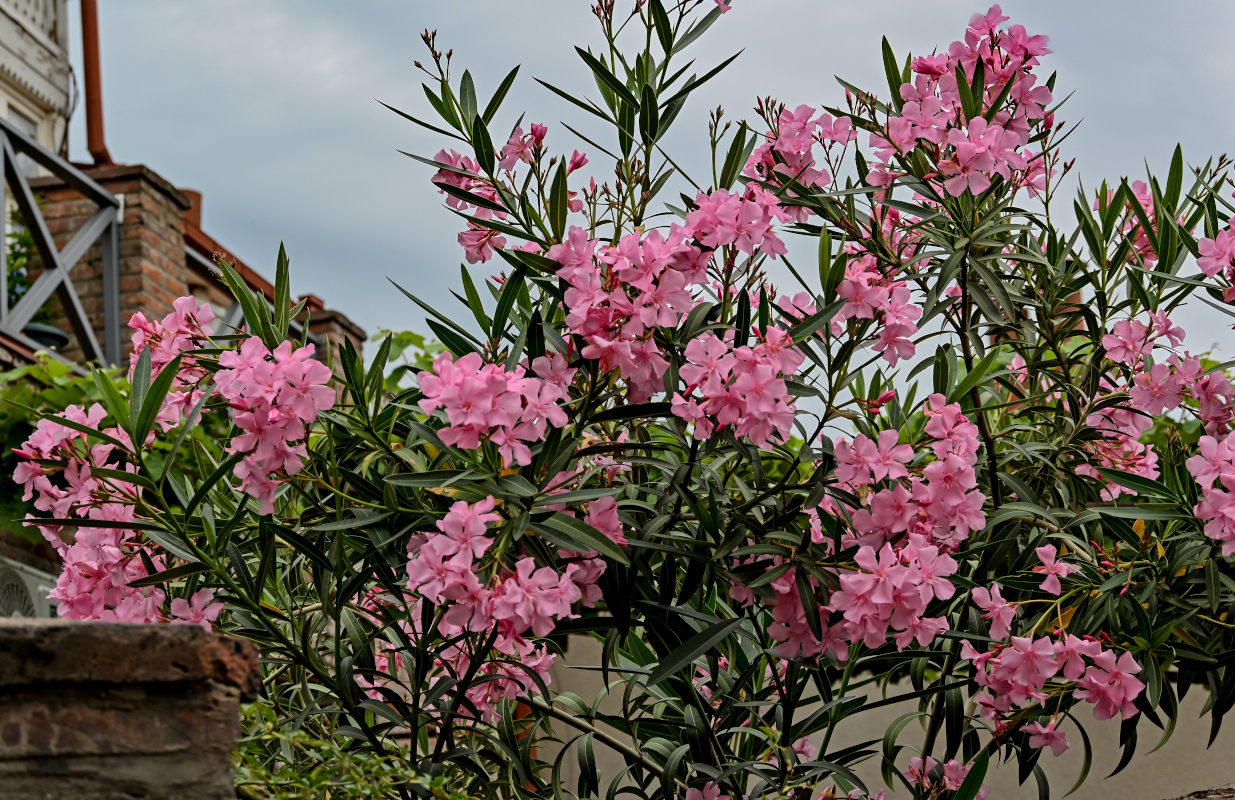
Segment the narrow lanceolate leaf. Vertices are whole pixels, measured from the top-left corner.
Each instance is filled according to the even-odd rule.
[[[462,111],[464,124],[470,124],[477,115],[477,96],[474,81],[469,71],[465,70],[461,79],[459,100]]]
[[[176,378],[181,360],[181,355],[177,355],[163,367],[159,374],[151,383],[141,402],[141,406],[133,426],[132,435],[135,443],[144,442],[147,435],[152,429],[173,381]],[[131,410],[138,409],[136,394]],[[149,349],[142,353],[147,354]]]
[[[492,141],[484,121],[481,117],[476,117],[472,122],[471,128],[473,149],[477,162],[486,174],[492,174],[496,165],[496,155]]]
[[[639,117],[639,124],[641,139],[645,145],[649,145],[656,141],[659,129],[659,113],[655,93],[651,86],[645,84],[642,89]]]
[[[561,241],[565,235],[569,198],[569,192],[567,182],[567,172],[565,160],[559,163],[554,175],[550,192],[548,213],[551,232],[557,241]]]
[[[131,398],[129,422],[129,431],[132,432],[136,427],[141,408],[151,385],[152,359],[150,348],[146,347],[142,350],[134,367],[131,385]],[[144,438],[134,438],[135,444],[143,442]]]
[[[979,386],[998,357],[998,350],[992,349],[957,385],[949,394],[949,401],[953,402],[965,396],[973,389]]]
[[[510,312],[521,289],[528,269],[520,264],[506,280],[502,288],[493,317],[490,332],[490,338],[495,340],[503,335]]]
[[[744,122],[739,126],[725,158],[719,178],[718,188],[727,189],[732,186],[745,162],[744,154],[746,149],[746,126]]]
[[[965,779],[954,796],[954,800],[974,800],[978,795],[986,775],[989,764],[989,756],[987,752],[982,751],[972,765]]]
[[[658,40],[664,53],[669,54],[673,48],[673,31],[671,23],[661,0],[651,0],[650,7]]]
[[[481,115],[483,121],[487,124],[491,123],[499,108],[513,84],[519,70],[520,66],[515,66],[506,76],[489,102]]]
[[[1099,467],[1098,470],[1106,480],[1135,491],[1143,499],[1156,498],[1169,500],[1174,498],[1174,493],[1164,484],[1159,481],[1145,477],[1115,470]]]
[[[284,245],[281,241],[277,258],[273,316],[274,333],[281,339],[286,339],[291,318],[291,307],[289,262]]]
[[[552,543],[582,553],[593,550],[623,565],[629,565],[629,560],[622,548],[598,530],[579,519],[556,511],[553,515],[542,521],[532,523],[531,527],[538,534]]]
[[[888,39],[883,36],[882,43],[882,54],[885,73],[888,83],[890,92],[889,96],[891,104],[898,112],[904,103],[900,96],[900,88],[902,84],[902,74]]]
[[[743,622],[745,618],[740,617],[718,622],[694,635],[662,660],[655,670],[648,676],[647,683],[653,685],[660,683],[691,665],[695,659],[708,652],[737,629]]]
[[[621,81],[596,57],[582,48],[576,46],[576,51],[593,72],[599,81],[612,90],[617,97],[631,109],[638,109],[639,101],[627,86]]]

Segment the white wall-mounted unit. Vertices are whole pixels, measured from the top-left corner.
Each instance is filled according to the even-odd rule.
[[[55,577],[12,560],[0,557],[0,618],[17,617],[47,618],[55,616],[55,604],[48,598],[48,594],[55,585],[56,581]]]

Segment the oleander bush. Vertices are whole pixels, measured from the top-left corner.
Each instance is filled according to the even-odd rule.
[[[186,297],[162,320],[135,317],[130,393],[96,372],[101,401],[46,418],[21,449],[17,478],[41,513],[32,521],[65,558],[55,596],[65,617],[202,624],[255,640],[264,654],[266,712],[252,730],[297,738],[253,746],[241,773],[321,775],[315,748],[338,748],[343,765],[388,763],[473,797],[878,798],[888,788],[914,798],[984,798],[987,772],[1007,768],[1051,794],[1040,763],[1076,746],[1089,773],[1090,720],[1121,719],[1122,766],[1173,730],[1185,692],[1205,692],[1214,733],[1234,704],[1235,393],[1222,365],[1186,350],[1181,308],[1235,301],[1235,239],[1226,159],[1189,167],[1177,148],[1164,179],[1106,181],[1069,198],[1058,194],[1071,162],[1046,40],[990,8],[945,49],[903,58],[883,43],[887,88],[819,88],[832,104],[791,108],[764,97],[749,122],[709,119],[710,175],[687,173],[662,145],[694,90],[731,63],[695,65],[692,46],[730,8],[701,0],[599,1],[599,46],[577,51],[597,90],[586,99],[544,82],[578,119],[556,130],[501,111],[517,69],[488,94],[426,32],[429,120],[399,112],[442,137],[445,148],[422,161],[462,229],[461,309],[422,307],[441,354],[390,377],[391,337],[365,362],[345,344],[328,367],[289,335],[287,260],[280,257],[272,306],[219,265],[245,312],[245,329],[211,335],[212,311]],[[553,666],[583,637],[598,643],[603,684],[601,697],[581,697]],[[855,719],[895,704],[908,708],[877,741],[855,738]],[[432,795],[428,783],[390,784],[390,796]],[[186,435],[213,417],[227,430],[216,438]],[[599,751],[614,752],[623,768],[601,772]],[[588,154],[555,149],[568,138],[587,143]]]

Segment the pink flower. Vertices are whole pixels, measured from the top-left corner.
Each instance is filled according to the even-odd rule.
[[[1008,636],[1010,625],[1016,613],[1016,607],[1006,602],[1002,597],[998,584],[991,584],[991,588],[979,587],[974,588],[971,595],[975,605],[987,612],[982,617],[991,621],[990,636],[995,639],[1002,639]]]
[[[183,598],[174,598],[171,603],[170,610],[175,622],[186,624],[197,625],[208,631],[212,630],[212,624],[217,618],[223,609],[223,603],[213,602],[214,594],[210,588],[202,588],[193,594],[191,599],[187,601]]]
[[[1139,320],[1124,320],[1114,324],[1111,333],[1104,336],[1102,342],[1103,346],[1111,360],[1131,366],[1136,366],[1141,356],[1152,348],[1152,343],[1149,337],[1149,329]]]
[[[710,781],[705,783],[702,789],[696,788],[692,788],[688,789],[685,795],[685,800],[729,800],[729,795],[722,795],[720,792],[720,787]],[[722,13],[728,10],[728,7],[717,1],[722,8]]]
[[[1221,272],[1225,272],[1229,278],[1231,272],[1235,267],[1235,230],[1229,229],[1218,232],[1213,239],[1203,238],[1198,239],[1198,248],[1200,255],[1197,261],[1198,266],[1206,276],[1212,277]]]
[[[1042,563],[1039,567],[1034,567],[1033,571],[1047,575],[1040,588],[1054,596],[1060,596],[1061,588],[1060,578],[1065,578],[1070,574],[1079,571],[1079,567],[1061,562],[1056,560],[1056,549],[1054,545],[1047,545],[1036,548],[1035,552]]]
[[[1022,730],[1030,735],[1029,742],[1030,747],[1039,748],[1050,747],[1054,756],[1058,757],[1070,747],[1065,732],[1055,729],[1055,721],[1051,720],[1044,726],[1039,721],[1023,726]]]
[[[939,764],[937,760],[928,756],[915,756],[910,758],[907,770],[903,773],[911,784],[925,789],[931,787],[931,774]]]
[[[1146,686],[1132,675],[1141,672],[1141,668],[1127,651],[1117,658],[1113,651],[1105,650],[1094,658],[1095,665],[1091,666],[1079,682],[1081,688],[1076,692],[1076,697],[1095,704],[1094,717],[1100,720],[1109,719],[1117,715],[1126,720],[1137,713],[1134,702]]]

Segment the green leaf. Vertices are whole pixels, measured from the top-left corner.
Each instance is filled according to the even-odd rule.
[[[533,506],[556,505],[560,504],[569,506],[602,498],[615,496],[621,492],[621,488],[591,488],[561,493],[541,495],[535,502]]]
[[[639,418],[666,417],[671,414],[671,404],[667,402],[650,402],[646,403],[621,405],[595,414],[588,421],[590,425],[605,422]]]
[[[470,126],[477,115],[477,96],[474,81],[469,71],[465,70],[461,78],[459,102],[463,117],[463,123]]]
[[[1137,492],[1139,496],[1168,499],[1176,499],[1172,491],[1164,484],[1156,480],[1111,469],[1098,467],[1098,470],[1106,480]]]
[[[986,375],[991,366],[995,363],[999,354],[997,349],[992,348],[988,353],[957,385],[949,394],[949,402],[954,402],[963,397],[967,396],[970,391],[978,386]]]
[[[739,51],[725,60],[701,77],[689,81],[683,88],[666,100],[661,103],[662,107],[666,108],[675,102],[686,97],[690,92],[712,78],[741,55],[743,51]]]
[[[899,112],[904,102],[900,96],[900,88],[903,82],[901,70],[886,35],[882,40],[882,52],[883,64],[890,91],[890,97],[891,103],[895,110]]]
[[[481,115],[486,124],[491,123],[499,108],[513,84],[521,66],[515,66],[506,76],[489,102]]]
[[[656,141],[659,130],[659,116],[655,92],[650,85],[646,84],[642,87],[639,117],[639,125],[641,138],[646,147]]]
[[[92,379],[101,394],[103,404],[109,415],[117,425],[124,427],[129,420],[129,411],[127,403],[106,372],[96,367],[92,371]],[[126,428],[126,432],[132,433],[131,428]]]
[[[199,574],[212,571],[212,567],[206,563],[194,562],[167,569],[130,582],[126,585],[134,588],[162,584]]]
[[[670,54],[673,48],[673,32],[671,23],[661,0],[651,0],[650,7],[655,30],[663,51],[666,55]]]
[[[677,42],[674,47],[674,52],[679,52],[683,50],[697,39],[718,20],[723,12],[718,8],[712,10],[702,19],[691,27],[686,33],[679,37]]]
[[[232,266],[220,257],[215,263],[230,292],[240,305],[249,331],[261,338],[268,348],[275,349],[283,340],[275,335],[271,318],[270,309],[264,297],[259,297],[248,285]]]
[[[954,796],[954,800],[974,800],[980,791],[989,766],[989,755],[984,749],[975,760],[962,784]]]
[[[718,188],[727,189],[733,185],[745,163],[744,155],[746,151],[746,126],[744,121],[735,134],[726,155],[719,178]]]
[[[567,182],[567,166],[564,158],[559,164],[555,172],[551,187],[548,207],[550,228],[556,240],[561,241],[565,234],[568,209],[569,192]]]
[[[599,81],[610,88],[620,100],[631,109],[639,108],[639,102],[630,89],[613,74],[602,62],[589,52],[576,45],[575,50],[592,71]]]
[[[958,94],[962,104],[962,108],[966,119],[972,119],[977,115],[978,111],[977,104],[971,91],[968,79],[965,73],[963,65],[958,63],[955,70]]]
[[[629,560],[623,549],[598,530],[579,519],[556,511],[553,515],[542,521],[531,523],[532,530],[554,544],[579,552],[586,552],[593,550],[623,565],[629,565]]]
[[[142,350],[134,367],[131,383],[131,399],[128,431],[135,431],[140,413],[151,384],[152,372],[152,354],[150,348],[146,347]],[[140,446],[144,441],[144,437],[140,438],[134,437],[135,446]]]
[[[477,322],[482,330],[490,327],[490,320],[484,310],[483,303],[474,283],[466,267],[461,264],[460,271],[467,304]]]
[[[473,352],[477,352],[477,348],[465,338],[460,336],[449,328],[431,319],[425,319],[426,324],[434,334],[454,356],[461,357]]]
[[[526,267],[520,264],[506,280],[500,293],[490,329],[490,338],[496,340],[503,335],[510,311],[522,287],[527,271]]]
[[[1183,185],[1184,163],[1181,145],[1177,144],[1175,148],[1169,170],[1166,188],[1163,198],[1166,204],[1171,211],[1178,209]]]
[[[153,381],[141,402],[141,407],[133,427],[132,434],[135,445],[145,442],[148,433],[152,430],[155,420],[170,389],[172,383],[177,376],[182,355],[178,354],[171,361],[164,365],[158,376]],[[135,401],[130,410],[138,409]],[[143,354],[150,352],[146,350]]]
[[[347,530],[368,526],[392,516],[392,512],[385,511],[363,510],[350,517],[314,526],[310,529],[315,532],[325,532]]]
[[[837,314],[847,301],[842,299],[833,302],[821,310],[797,323],[789,332],[790,339],[795,342],[800,342],[811,336],[830,322],[833,317]]]
[[[289,262],[284,245],[281,241],[276,262],[275,294],[273,302],[273,325],[275,334],[280,340],[287,339],[291,316],[291,306]]]
[[[691,665],[695,659],[709,651],[733,632],[743,623],[744,618],[740,617],[718,622],[689,638],[680,646],[664,658],[647,678],[647,685],[653,686],[662,682]]]
[[[471,123],[472,143],[477,162],[486,174],[492,174],[496,165],[496,156],[493,144],[484,121],[481,117],[475,117]]]

